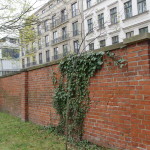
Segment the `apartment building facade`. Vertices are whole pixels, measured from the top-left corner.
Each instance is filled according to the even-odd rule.
[[[37,33],[38,35],[36,41],[22,50],[21,54],[22,68],[30,67],[36,65],[50,62],[51,61],[59,59],[71,53],[78,53],[79,49],[79,43],[81,43],[82,37],[83,36],[82,29],[83,25],[82,20],[83,14],[82,5],[82,1],[78,0],[51,0],[47,3],[37,11],[34,15],[36,15],[40,21],[40,23],[36,25],[35,25],[34,29]],[[31,53],[30,50],[32,44],[33,46],[33,50]]]
[[[85,39],[85,44],[86,50],[88,50],[99,49],[99,48],[115,44],[122,42],[125,38],[129,38],[132,36],[145,33],[150,31],[150,1],[148,0],[96,0],[83,0],[84,25],[86,38]]]
[[[22,50],[21,55],[22,68],[30,67],[36,65],[45,63],[62,58],[70,53],[77,53],[80,51],[98,49],[107,46],[116,44],[122,42],[125,38],[129,38],[132,36],[145,33],[150,31],[150,4],[149,0],[113,0],[115,1],[107,0],[51,0],[33,14],[39,18],[40,22],[39,24],[35,25],[34,29],[37,33],[37,37],[36,41]],[[30,51],[31,45],[33,46],[33,51]],[[80,48],[81,42],[82,44]]]

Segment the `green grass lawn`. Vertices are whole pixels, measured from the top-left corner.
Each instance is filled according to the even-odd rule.
[[[65,150],[65,139],[63,136],[59,136],[47,129],[47,130],[37,125],[27,122],[21,122],[20,119],[13,117],[7,114],[1,113],[0,114],[0,150]],[[86,148],[84,148],[88,145],[84,146],[84,143],[83,146],[75,148],[70,146],[69,150],[78,150],[82,149],[89,150],[107,150],[104,148],[99,148],[95,146],[89,146]]]

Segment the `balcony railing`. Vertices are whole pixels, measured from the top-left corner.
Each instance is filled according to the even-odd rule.
[[[73,32],[73,36],[75,36],[79,35],[79,31],[78,30],[74,30]]]
[[[42,64],[44,62],[41,60],[39,60],[39,64]]]
[[[66,51],[63,52],[63,57],[69,56],[68,55],[69,53],[67,49]]]
[[[69,39],[69,34],[66,34],[62,36],[51,41],[51,44],[54,45],[60,43]]]
[[[19,70],[2,70],[4,71],[0,71],[0,76],[9,75],[10,74],[19,72]]]
[[[57,19],[50,24],[50,28],[52,29],[55,28],[60,25],[66,22],[67,20],[68,22],[68,15],[65,15],[63,16],[58,19]]]
[[[45,46],[48,47],[49,45],[49,43],[45,43]]]
[[[24,69],[25,68],[25,64],[22,64],[22,68]]]
[[[78,54],[79,53],[79,49],[74,49],[74,53]]]
[[[46,60],[46,62],[50,62],[50,57],[47,57]]]
[[[45,27],[45,32],[49,31],[50,29],[50,28],[47,24]]]
[[[31,65],[31,63],[27,63],[26,66],[26,67],[30,67]]]
[[[125,13],[125,19],[127,19],[131,17],[132,17],[132,13],[130,11],[129,13]]]
[[[38,62],[34,61],[30,63],[28,63],[26,64],[26,68],[31,67],[37,65],[37,63]],[[25,68],[25,65],[22,65],[22,68]]]
[[[52,58],[52,60],[57,60],[63,58],[63,54],[57,54],[56,56],[55,54]]]
[[[37,65],[36,61],[33,61],[32,63],[32,67],[33,66]]]

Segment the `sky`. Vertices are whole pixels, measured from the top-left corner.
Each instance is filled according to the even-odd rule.
[[[29,6],[33,6],[33,11],[32,11],[26,15],[29,16],[31,15],[40,8],[46,3],[51,0],[11,0],[14,3],[10,4],[9,1],[9,0],[5,1],[7,0],[0,0],[0,8],[2,8],[7,5],[8,5],[12,8],[9,9],[9,13],[6,9],[6,11],[4,10],[0,10],[0,27],[2,23],[3,25],[4,20],[3,22],[2,16],[4,19],[6,15],[6,19],[10,19],[7,17],[9,14],[13,16],[13,13],[16,14],[21,12],[22,8],[23,5],[25,1],[30,4],[29,5]],[[13,36],[13,32],[11,33],[7,32],[9,33],[6,32],[2,33],[1,31],[0,35],[0,39],[1,38],[8,35],[8,34],[10,35],[12,34]],[[13,11],[10,11],[11,10]]]
[[[33,12],[37,10],[43,6],[43,5],[49,1],[50,0],[30,0],[30,3],[33,4],[35,5],[33,6],[35,9]],[[34,4],[34,3],[35,3],[36,4]]]

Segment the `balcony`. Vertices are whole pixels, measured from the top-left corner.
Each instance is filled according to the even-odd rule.
[[[30,63],[28,63],[26,64],[26,68],[31,67],[37,65],[37,63],[38,62],[34,61]],[[22,68],[25,68],[25,65],[22,65]]]
[[[45,27],[45,32],[49,31],[50,29],[50,28],[47,24]]]
[[[41,60],[39,60],[39,64],[42,64],[44,62]]]
[[[27,63],[26,66],[27,68],[31,66],[31,63]]]
[[[33,61],[32,63],[32,67],[33,66],[37,65],[36,61]]]
[[[53,29],[64,23],[68,21],[68,15],[65,15],[63,16],[58,19],[57,19],[50,24],[50,29]]]
[[[52,60],[57,60],[63,58],[63,54],[59,54],[52,56]]]
[[[69,34],[66,34],[62,36],[51,41],[51,45],[54,45],[60,43],[69,39]]]
[[[25,64],[22,64],[22,68],[24,69],[25,68]]]
[[[48,47],[49,45],[49,43],[45,43],[45,46]]]
[[[79,31],[78,30],[74,30],[73,32],[73,36],[75,36],[79,35]]]
[[[79,49],[74,49],[74,53],[78,54],[79,53]]]
[[[46,62],[50,62],[50,57],[47,57],[46,60]]]
[[[19,71],[19,70],[2,70],[4,71],[0,71],[0,76],[10,75],[9,74],[20,72]]]
[[[64,52],[63,53],[63,57],[69,56],[67,55],[69,54],[68,50]]]

